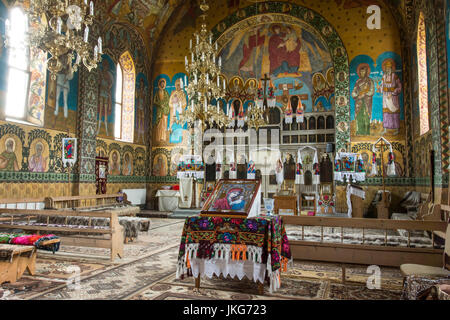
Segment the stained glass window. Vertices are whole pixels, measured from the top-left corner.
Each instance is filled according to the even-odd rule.
[[[418,79],[419,85],[419,100],[420,122],[420,135],[423,135],[429,131],[429,119],[428,96],[428,83],[427,60],[427,49],[426,28],[424,16],[422,11],[419,16],[417,38]]]
[[[117,72],[116,98],[115,121],[115,138],[128,142],[133,142],[134,132],[135,108],[135,79],[136,79],[134,62],[129,52],[127,51],[120,57]]]

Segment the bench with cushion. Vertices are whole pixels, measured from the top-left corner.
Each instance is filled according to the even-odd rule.
[[[106,248],[111,250],[111,260],[114,260],[116,256],[123,257],[124,229],[119,223],[117,213],[113,212],[74,212],[66,210],[31,210],[9,209],[0,209],[0,213],[10,215],[0,219],[0,229],[7,230],[26,230],[36,232],[53,233],[57,235],[61,235],[61,245],[91,247]],[[75,215],[83,217],[87,217],[88,225],[70,224],[69,217]],[[96,218],[103,218],[108,220],[110,224],[103,226],[96,226],[92,224],[92,220]],[[50,222],[51,217],[62,217],[63,223],[59,224]],[[35,221],[38,216],[46,217],[40,222]]]

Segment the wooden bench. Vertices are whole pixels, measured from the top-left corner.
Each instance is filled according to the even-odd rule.
[[[8,214],[8,217],[4,217],[0,219],[0,229],[16,229],[32,231],[38,234],[42,232],[60,235],[61,245],[72,246],[94,247],[110,249],[110,256],[112,261],[117,257],[123,258],[124,232],[123,227],[119,224],[117,213],[109,211],[93,212],[77,212],[65,210],[31,210],[9,209],[0,209],[0,214]],[[89,222],[87,226],[73,225],[64,224],[62,225],[50,224],[50,217],[65,217],[67,222],[68,216],[74,216],[89,217]],[[90,223],[91,218],[108,218],[110,222],[109,226],[101,227],[92,226]],[[36,223],[35,217],[42,216],[47,217],[47,221],[43,223]]]
[[[76,196],[54,197],[45,197],[45,209],[68,209],[76,211],[116,211],[120,215],[125,215],[134,216],[140,212],[140,208],[136,206],[132,206],[127,200],[127,197],[125,193],[119,193],[115,194],[92,195]]]
[[[0,284],[7,282],[14,283],[21,278],[26,270],[31,275],[35,275],[35,267],[37,250],[34,246],[10,244],[0,244]],[[39,246],[49,246],[59,242],[59,239],[53,239],[51,240],[41,241]]]

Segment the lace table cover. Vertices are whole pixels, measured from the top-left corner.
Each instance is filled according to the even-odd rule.
[[[281,286],[280,272],[286,270],[287,264],[291,257],[290,249],[284,225],[279,216],[247,218],[199,217],[187,217],[183,230],[179,252],[177,271],[177,278],[181,278],[185,275],[198,277],[229,276],[241,279],[245,276],[252,281],[263,283],[267,276],[270,280],[270,293],[276,290]]]

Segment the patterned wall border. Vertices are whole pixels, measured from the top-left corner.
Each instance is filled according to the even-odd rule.
[[[346,149],[347,145],[350,141],[350,108],[349,104],[350,100],[349,81],[349,64],[348,55],[342,40],[333,26],[318,13],[311,9],[294,4],[290,4],[286,5],[286,2],[264,2],[265,10],[262,12],[253,5],[241,9],[230,15],[217,24],[212,30],[213,36],[213,40],[218,42],[219,47],[223,47],[226,38],[233,33],[240,27],[245,28],[252,26],[252,22],[255,23],[256,19],[250,18],[261,15],[274,14],[281,14],[289,17],[293,17],[305,22],[312,26],[321,35],[328,47],[332,58],[335,72],[335,97],[343,96],[346,97],[347,105],[343,106],[335,105],[336,118],[336,150],[340,151]],[[335,55],[336,48],[342,47],[343,54],[339,57]],[[345,73],[345,81],[340,81],[338,77],[339,73]]]
[[[3,183],[64,183],[68,182],[68,178],[67,173],[47,173],[25,172],[10,172],[0,171],[0,182]],[[95,183],[96,180],[95,175],[75,174],[70,174],[70,183],[78,182]]]

